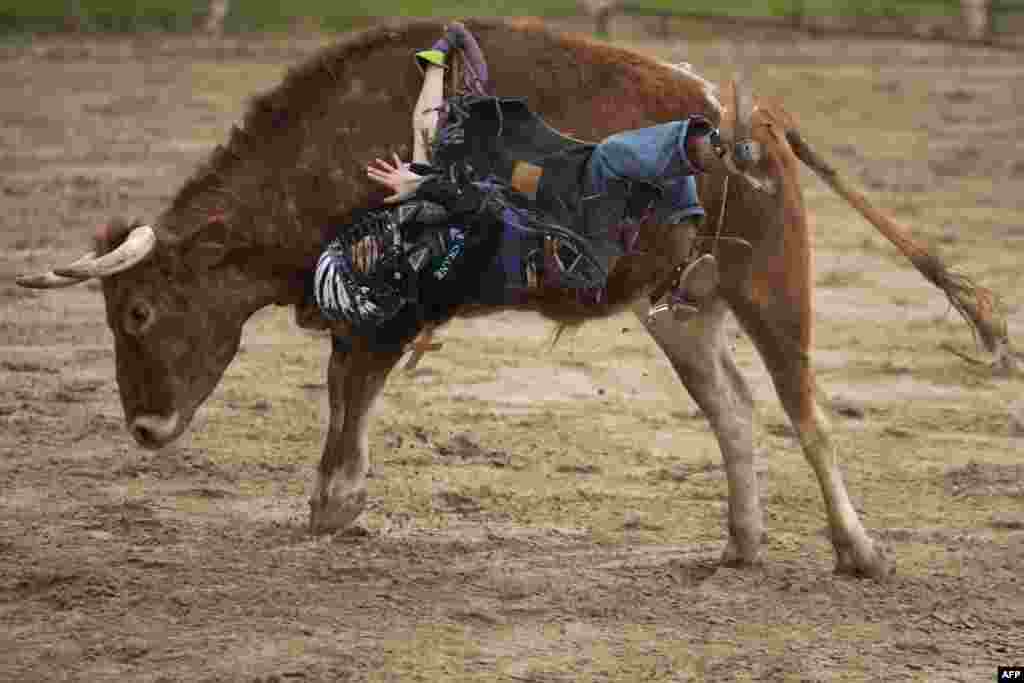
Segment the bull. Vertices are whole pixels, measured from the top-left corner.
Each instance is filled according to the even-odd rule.
[[[158,449],[180,436],[237,352],[246,318],[269,304],[303,307],[305,280],[337,219],[382,198],[365,178],[364,162],[387,154],[406,138],[420,77],[410,57],[414,49],[431,43],[443,28],[437,21],[415,21],[379,27],[345,38],[292,70],[279,87],[255,99],[243,122],[182,187],[169,206],[150,226],[113,225],[98,235],[94,251],[68,266],[18,280],[25,287],[62,287],[100,277],[108,322],[115,340],[117,380],[128,430],[142,447]],[[698,193],[711,218],[725,212],[720,232],[721,283],[715,300],[685,324],[669,316],[647,319],[647,304],[638,299],[634,309],[709,422],[718,440],[728,479],[728,539],[720,560],[729,566],[750,565],[760,560],[765,526],[754,467],[753,398],[728,345],[724,321],[730,309],[757,348],[822,490],[838,572],[874,577],[888,574],[888,562],[864,529],[845,486],[826,414],[820,409],[810,356],[813,339],[813,244],[798,177],[800,161],[807,164],[893,242],[943,291],[980,333],[981,339],[1005,360],[1011,358],[1005,325],[994,315],[991,294],[954,274],[892,219],[872,207],[812,150],[782,106],[759,101],[752,114],[753,137],[761,149],[760,159],[741,176],[704,175]],[[467,22],[489,55],[493,79],[504,93],[528,97],[532,107],[556,128],[589,140],[702,112],[715,123],[724,120],[719,89],[694,72],[588,39],[554,34],[531,22]],[[355,339],[333,345],[328,370],[330,422],[310,506],[310,528],[315,534],[344,529],[364,510],[369,459],[367,431],[372,405],[403,351]],[[654,265],[631,273],[650,289],[662,275]],[[657,252],[657,235],[644,234],[641,239]]]

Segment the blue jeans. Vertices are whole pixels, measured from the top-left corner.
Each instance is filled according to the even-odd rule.
[[[693,121],[688,119],[615,134],[601,142],[594,150],[587,165],[584,181],[586,194],[604,194],[611,180],[642,181],[662,188],[664,194],[654,209],[682,216],[703,216],[705,212],[698,202],[694,175],[700,170],[690,162],[686,154],[686,141]]]

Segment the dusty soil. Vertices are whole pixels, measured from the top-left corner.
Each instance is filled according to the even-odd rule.
[[[306,504],[326,418],[324,374],[328,342],[294,329],[287,311],[266,309],[249,324],[243,350],[182,441],[158,453],[140,451],[124,431],[114,378],[112,343],[97,286],[41,293],[16,288],[14,275],[78,257],[95,227],[115,214],[152,217],[242,112],[247,96],[272,86],[288,65],[318,42],[235,40],[225,46],[188,40],[36,41],[2,49],[0,75],[0,678],[13,681],[340,680],[691,681],[702,680],[992,680],[997,666],[1024,661],[1024,469],[1019,380],[1000,379],[939,349],[942,341],[973,349],[969,333],[937,294],[865,224],[808,176],[807,197],[818,223],[818,338],[814,360],[836,409],[835,424],[851,490],[871,532],[888,547],[897,572],[887,585],[835,577],[818,491],[748,341],[737,333],[737,353],[756,390],[770,535],[765,565],[749,570],[718,569],[726,486],[714,437],[656,349],[628,316],[593,324],[549,350],[551,328],[529,315],[454,323],[416,374],[394,376],[377,413],[371,506],[358,533],[316,539],[306,535]],[[1024,336],[1018,273],[1024,249],[1023,56],[993,51],[876,41],[711,42],[695,35],[690,41],[632,43],[634,47],[696,64],[717,78],[744,63],[761,92],[779,96],[801,117],[807,133],[887,206],[1006,299],[1012,336]]]

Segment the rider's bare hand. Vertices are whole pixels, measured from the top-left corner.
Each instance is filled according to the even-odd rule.
[[[392,190],[393,194],[382,200],[387,203],[394,203],[404,200],[414,193],[423,181],[424,177],[412,172],[408,164],[401,161],[397,154],[393,154],[393,164],[379,158],[367,167],[367,175],[370,179],[383,185]]]

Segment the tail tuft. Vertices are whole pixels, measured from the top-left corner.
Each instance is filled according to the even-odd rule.
[[[798,158],[853,207],[883,235],[900,250],[928,281],[943,291],[953,307],[959,312],[988,352],[1007,357],[1004,350],[1010,349],[1007,325],[997,296],[990,290],[977,284],[967,276],[952,269],[936,254],[923,243],[912,236],[911,231],[884,212],[872,205],[864,195],[846,182],[836,169],[829,164],[813,149],[796,128],[786,130],[786,138]]]

